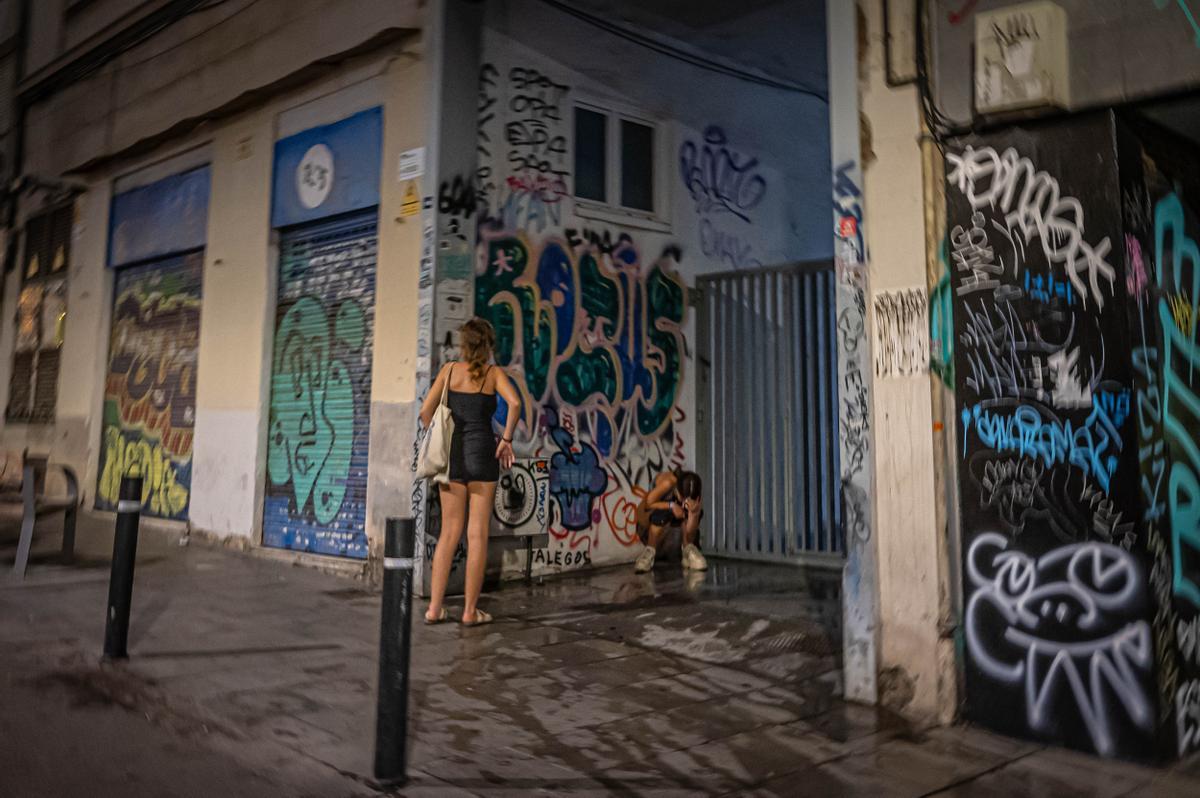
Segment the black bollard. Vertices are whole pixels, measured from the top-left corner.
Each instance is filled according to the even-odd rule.
[[[415,520],[389,518],[386,523],[377,709],[377,721],[374,772],[377,779],[389,783],[403,783],[406,779],[406,734],[409,672],[411,641],[411,614],[415,542]]]
[[[128,658],[127,649],[128,630],[136,555],[143,480],[140,476],[127,476],[122,479],[119,495],[107,610],[103,658],[107,660]]]

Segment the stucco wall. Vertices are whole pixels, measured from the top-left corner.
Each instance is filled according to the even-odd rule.
[[[935,717],[938,709],[938,530],[936,524],[930,390],[926,359],[914,373],[876,373],[873,379],[876,485],[876,528],[879,564],[880,647],[880,701],[911,715]],[[871,152],[864,151],[864,190],[871,223],[868,227],[871,292],[867,302],[872,308],[905,290],[926,302],[925,225],[918,97],[914,86],[890,89],[884,79],[882,3],[866,3],[867,44],[861,94]],[[875,353],[913,344],[915,338],[928,337],[928,325],[920,314],[906,316],[907,326],[899,328],[886,324],[877,312],[873,324]]]
[[[226,109],[235,101],[254,106],[259,100],[249,95],[285,82],[296,82],[300,72],[314,64],[355,50],[376,36],[419,30],[424,11],[416,0],[238,0],[189,15],[69,87],[30,107],[27,125],[38,134],[27,137],[27,172],[57,174],[117,153],[186,122],[193,126],[219,109]],[[26,86],[78,55],[80,48],[61,50],[75,42],[74,28],[91,30],[87,19],[103,9],[92,10],[84,17],[63,19],[58,0],[33,3]],[[308,81],[329,75],[330,66],[324,65],[299,80]]]
[[[77,198],[57,419],[50,425],[4,425],[0,430],[0,446],[48,451],[53,459],[71,464],[80,474],[85,507],[92,507],[96,488],[112,301],[112,270],[105,268],[109,231],[108,216],[114,182],[155,169],[167,158],[203,147],[210,155],[212,172],[199,337],[189,520],[195,530],[257,542],[261,527],[272,346],[274,342],[278,254],[270,217],[275,141],[290,132],[335,121],[374,105],[384,108],[384,136],[380,167],[376,317],[370,413],[373,419],[367,525],[372,544],[382,533],[383,518],[402,514],[409,489],[408,464],[412,443],[416,328],[414,288],[421,240],[419,221],[403,217],[396,167],[400,153],[425,141],[424,78],[417,45],[354,61],[326,78],[282,95],[252,111],[233,117],[202,135],[189,136],[140,159],[89,175],[88,190]],[[11,322],[0,329],[1,377],[11,370],[13,331]],[[13,319],[18,280],[13,274],[0,312]]]
[[[1055,0],[1067,15],[1071,108],[1093,108],[1194,88],[1200,69],[1200,10],[1194,0]],[[955,120],[969,122],[972,114],[975,25],[977,13],[1019,5],[1012,0],[980,0],[976,2],[942,0],[931,5],[930,18],[934,44],[932,55],[934,89],[942,111]]]

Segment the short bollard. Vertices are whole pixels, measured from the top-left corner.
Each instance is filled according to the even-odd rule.
[[[383,782],[402,783],[406,778],[406,734],[411,631],[411,613],[415,541],[415,522],[411,519],[390,519],[386,523],[385,551],[382,602],[376,741],[374,771],[376,778]]]
[[[137,545],[143,481],[141,477],[126,477],[122,479],[120,487],[107,608],[103,655],[106,660],[127,659],[127,643]]]

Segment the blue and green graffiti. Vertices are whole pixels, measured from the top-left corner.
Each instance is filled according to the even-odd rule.
[[[1185,16],[1194,34],[1194,43],[1197,48],[1200,48],[1200,24],[1195,15],[1191,10],[1186,0],[1174,0]],[[1171,0],[1154,0],[1156,7],[1160,10],[1164,10]]]
[[[941,268],[941,277],[930,295],[929,319],[930,323],[931,351],[930,365],[933,372],[938,375],[946,386],[953,391],[955,374],[954,365],[954,344],[953,299],[947,255],[947,245],[944,239],[939,251],[939,261]]]
[[[322,303],[311,297],[303,297],[294,303],[277,326],[271,398],[271,421],[268,446],[268,470],[273,486],[290,485],[296,511],[303,512],[311,499],[316,521],[324,525],[334,520],[345,496],[354,440],[355,416],[354,386],[348,365],[335,354],[335,349],[351,353],[360,351],[365,343],[366,324],[363,312],[354,299],[341,302],[330,319]]]
[[[669,424],[683,380],[685,290],[683,282],[670,267],[671,253],[643,274],[638,254],[628,236],[622,234],[612,252],[610,268],[593,245],[547,240],[534,257],[523,236],[504,235],[485,241],[486,268],[476,281],[476,311],[493,324],[497,333],[497,363],[513,370],[522,399],[525,425],[532,431],[544,405],[550,403],[600,411],[616,429],[616,413],[623,408],[633,413],[637,432],[644,437],[656,437]]]

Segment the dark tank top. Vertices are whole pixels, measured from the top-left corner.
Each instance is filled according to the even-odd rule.
[[[448,390],[447,402],[453,418],[454,424],[451,446],[449,479],[453,482],[496,482],[499,477],[499,464],[495,454],[496,440],[492,427],[492,419],[498,406],[496,393],[481,393],[491,367],[489,367],[477,392],[460,392],[452,389]]]
[[[477,433],[486,433],[489,439],[493,438],[492,427],[492,419],[498,407],[496,393],[481,393],[491,367],[489,367],[483,378],[478,392],[461,392],[449,389],[447,402],[452,414],[455,425],[455,432],[461,430],[464,434]]]

